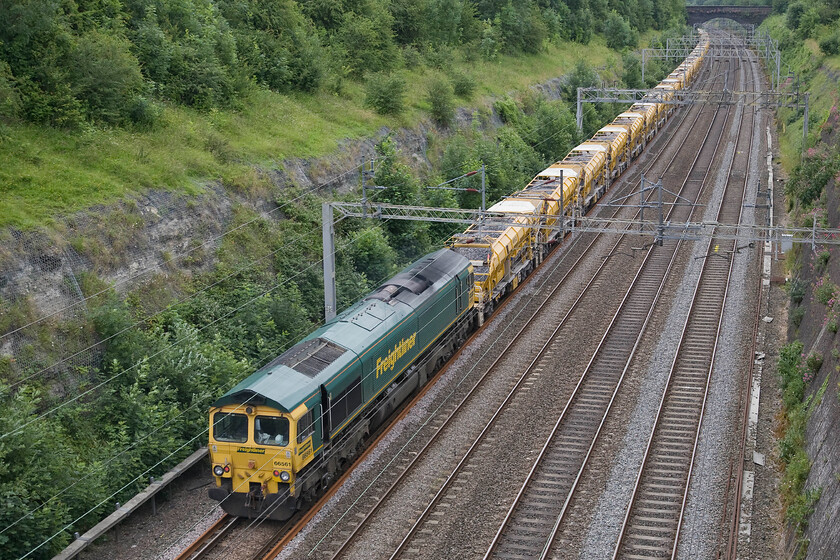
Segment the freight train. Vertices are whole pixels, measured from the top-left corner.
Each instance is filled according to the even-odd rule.
[[[668,118],[673,105],[657,102],[664,94],[660,92],[649,101],[637,103],[568,154],[542,171],[523,189],[491,207],[488,215],[448,241],[447,247],[422,258],[231,389],[212,405],[209,416],[209,453],[215,484],[208,492],[231,515],[286,520],[305,502],[313,500],[360,451],[367,437],[446,362],[510,291],[539,266],[561,234],[558,221],[579,217],[593,205],[649,143]],[[700,41],[689,57],[656,88],[668,95],[691,84],[709,47],[708,35],[701,31]]]

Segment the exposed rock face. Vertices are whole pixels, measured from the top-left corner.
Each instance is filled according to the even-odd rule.
[[[817,247],[817,254],[803,246],[804,262],[799,276],[809,285],[804,301],[805,313],[797,333],[804,346],[804,353],[818,352],[824,357],[819,373],[808,384],[806,395],[813,398],[806,430],[806,452],[813,463],[805,486],[805,490],[821,489],[821,495],[810,518],[805,538],[810,541],[806,558],[815,559],[835,558],[840,548],[840,430],[840,337],[826,327],[826,307],[814,298],[812,288],[818,279],[826,275],[836,284],[840,284],[840,246]],[[835,177],[826,186],[825,200],[828,228],[840,228],[840,185]],[[840,141],[840,116],[835,108],[822,128],[821,145],[836,146]],[[823,248],[829,250],[830,257],[824,272],[816,265],[817,255]],[[793,542],[789,542],[788,550],[794,554]],[[824,395],[818,399],[821,388],[825,385]],[[795,333],[789,332],[789,340],[795,339]]]

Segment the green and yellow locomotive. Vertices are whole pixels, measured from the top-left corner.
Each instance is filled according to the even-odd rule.
[[[465,257],[445,248],[421,259],[230,390],[211,407],[209,451],[216,484],[208,493],[229,513],[240,516],[263,517],[281,520],[289,518],[303,499],[313,498],[360,448],[362,440],[464,343],[475,322],[472,310],[474,282],[472,265]]]

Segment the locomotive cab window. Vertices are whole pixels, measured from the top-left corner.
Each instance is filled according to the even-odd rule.
[[[246,415],[242,414],[232,414],[220,412],[213,415],[213,436],[215,440],[223,442],[243,443],[247,441],[248,433],[248,420]]]
[[[254,423],[255,431],[255,442],[260,445],[265,445],[284,446],[289,444],[289,422],[287,418],[283,417],[261,416],[257,416]]]

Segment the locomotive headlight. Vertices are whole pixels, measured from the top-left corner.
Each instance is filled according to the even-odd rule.
[[[284,482],[288,482],[290,480],[290,476],[289,472],[285,471],[281,471],[280,475],[280,479]]]
[[[213,469],[213,472],[215,476],[219,477],[223,476],[224,472],[224,467],[220,465],[216,465]]]

